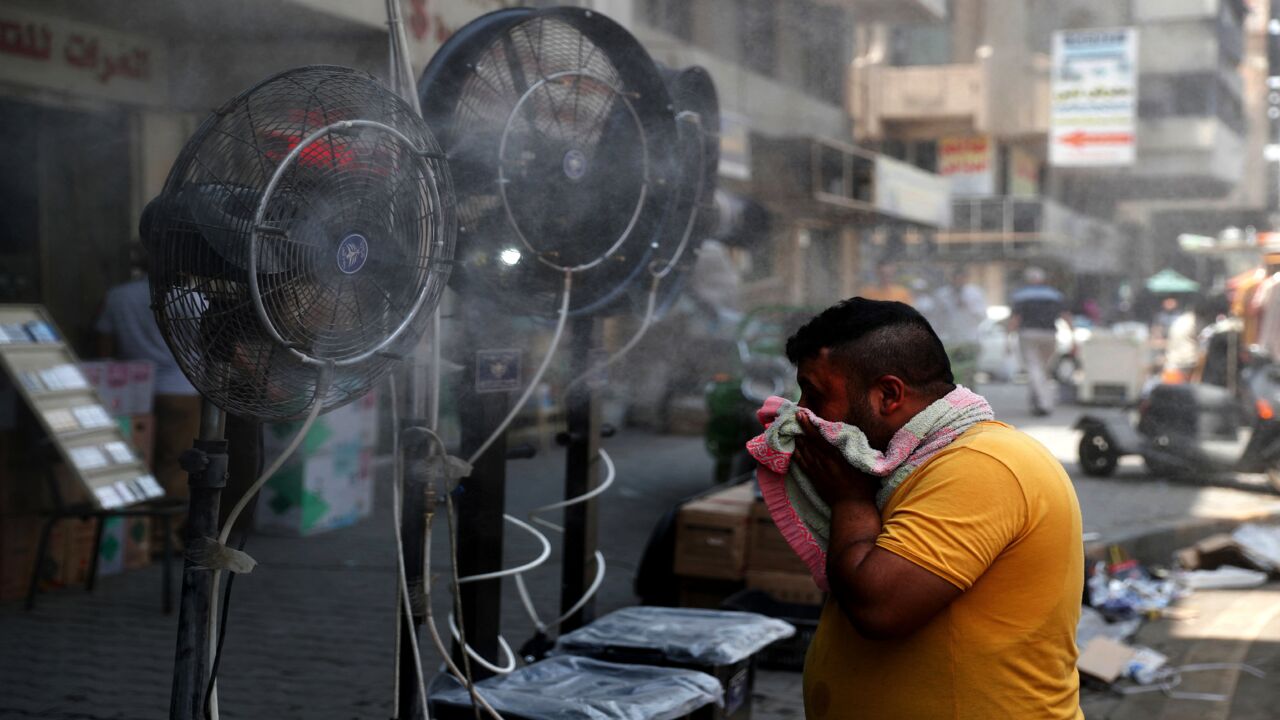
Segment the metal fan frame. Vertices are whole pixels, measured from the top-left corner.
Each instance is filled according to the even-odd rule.
[[[529,87],[516,102],[508,116],[499,144],[498,157],[498,187],[504,210],[511,228],[518,239],[542,264],[561,272],[576,273],[594,268],[616,253],[629,238],[637,223],[643,210],[649,194],[650,172],[648,154],[648,141],[642,120],[626,93],[605,79],[592,73],[568,70],[553,73],[540,79]],[[565,266],[551,260],[533,246],[522,231],[509,202],[506,187],[508,183],[505,173],[505,165],[507,144],[517,117],[525,104],[535,92],[550,83],[566,77],[588,78],[606,88],[622,102],[635,126],[641,144],[642,181],[638,198],[627,225],[621,234],[609,248],[591,261],[574,266]]]
[[[445,159],[442,154],[420,148],[402,132],[382,122],[358,119],[338,121],[316,130],[302,140],[280,162],[264,190],[256,208],[253,225],[249,236],[248,281],[250,295],[259,320],[269,337],[304,363],[321,366],[331,364],[341,367],[359,364],[376,355],[383,353],[410,328],[431,293],[432,283],[425,282],[411,309],[393,331],[372,347],[355,355],[338,359],[316,358],[300,350],[298,345],[283,338],[269,316],[262,298],[258,277],[258,251],[264,235],[282,235],[284,231],[265,225],[264,221],[268,206],[282,178],[301,154],[312,144],[333,133],[349,131],[356,128],[366,128],[388,133],[419,157]],[[441,208],[442,204],[434,172],[428,162],[424,167],[433,182],[427,183],[433,208]],[[438,272],[436,262],[427,272]],[[442,245],[444,241],[436,240],[436,246]]]
[[[664,260],[658,259],[650,262],[649,271],[655,279],[660,280],[668,276],[678,265],[686,249],[702,210],[701,204],[705,184],[707,151],[705,142],[707,135],[700,113],[694,111],[684,110],[676,114],[677,123],[685,122],[693,125],[698,137],[699,159],[697,166],[692,205],[680,240],[671,258]]]

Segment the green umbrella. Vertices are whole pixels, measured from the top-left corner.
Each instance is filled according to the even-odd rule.
[[[1147,290],[1154,294],[1194,293],[1200,289],[1200,284],[1172,269],[1164,269],[1147,279],[1145,283]]]

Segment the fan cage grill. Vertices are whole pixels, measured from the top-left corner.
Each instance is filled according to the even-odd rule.
[[[184,148],[147,223],[153,305],[162,333],[186,375],[200,392],[226,411],[272,421],[305,415],[317,388],[318,364],[335,363],[333,380],[321,400],[326,411],[364,395],[399,358],[412,350],[444,288],[452,259],[455,218],[450,177],[432,133],[410,107],[367,74],[344,68],[313,66],[278,74],[229,102],[206,121]]]
[[[468,295],[495,300],[521,315],[552,316],[557,312],[565,269],[576,272],[571,312],[596,312],[615,300],[646,268],[656,230],[670,212],[677,165],[673,159],[676,131],[669,98],[650,58],[627,32],[599,14],[568,8],[541,11],[470,34],[464,42],[441,49],[419,88],[425,112],[444,141],[458,190],[460,230],[468,242],[454,276]]]

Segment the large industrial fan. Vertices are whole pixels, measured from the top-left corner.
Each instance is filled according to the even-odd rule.
[[[420,116],[366,73],[340,67],[312,66],[279,73],[229,101],[202,124],[176,160],[163,191],[143,215],[143,236],[149,250],[152,303],[161,331],[183,371],[205,399],[200,438],[183,465],[191,472],[190,538],[219,538],[196,565],[189,554],[185,570],[171,717],[204,717],[217,597],[217,573],[229,555],[224,546],[236,516],[283,458],[267,468],[221,529],[217,527],[219,497],[226,466],[222,411],[263,421],[308,417],[291,447],[295,447],[317,415],[363,395],[398,361],[412,350],[448,279],[456,223],[452,187],[442,152]]]
[[[631,309],[621,300],[631,288],[649,286],[652,273],[667,275],[680,260],[696,187],[682,153],[704,154],[688,140],[699,133],[694,126],[682,130],[664,78],[640,43],[604,15],[578,8],[498,10],[465,26],[437,52],[418,84],[424,116],[446,149],[458,193],[460,249],[451,283],[475,321],[477,305],[496,306],[515,316],[558,320],[551,346],[521,395],[485,442],[469,453],[477,471],[468,479],[463,504],[501,496],[505,473],[502,458],[486,462],[485,452],[540,383],[569,317],[573,316],[570,373],[588,370],[602,312]],[[597,458],[613,476],[609,457],[597,446],[601,431],[587,391],[571,394],[567,401],[567,500],[534,511],[565,510],[566,545],[560,617],[550,623],[578,622],[604,572],[603,558],[594,551],[596,580],[587,582],[595,539],[584,540],[584,505],[609,485],[591,480]],[[495,595],[497,579],[530,570],[550,553],[548,541],[530,526],[508,515],[505,519],[536,535],[544,548],[540,558],[513,570],[491,570],[502,563],[500,552],[474,564],[471,575],[455,580],[464,585],[461,605],[480,610],[479,594]],[[462,637],[454,635],[473,662],[493,673],[514,669],[514,654],[497,633],[496,605],[490,599],[481,618],[466,610],[484,654],[473,652]],[[471,525],[467,537],[493,536],[495,528]],[[487,419],[464,420],[465,438]],[[483,655],[500,650],[503,660],[496,666]],[[485,346],[471,347],[478,367]],[[536,626],[545,626],[526,602]]]
[[[463,241],[453,282],[468,297],[494,300],[519,315],[553,316],[560,305],[564,273],[574,273],[570,313],[593,313],[619,297],[622,290],[641,273],[652,256],[653,239],[672,212],[678,172],[672,157],[678,136],[667,90],[646,51],[622,28],[600,14],[574,7],[543,10],[515,9],[493,12],[466,26],[438,51],[419,82],[424,117],[436,132],[449,157],[459,199],[459,233]]]

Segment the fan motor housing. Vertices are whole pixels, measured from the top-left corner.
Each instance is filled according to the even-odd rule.
[[[187,143],[171,171],[163,191],[144,214],[142,233],[148,246],[152,302],[161,331],[184,372],[200,392],[226,411],[275,421],[304,415],[316,394],[320,367],[329,367],[332,377],[319,400],[327,410],[363,395],[416,344],[445,285],[452,258],[456,221],[451,179],[441,151],[428,127],[406,103],[364,72],[333,66],[310,66],[280,73],[237,96],[210,116]]]

